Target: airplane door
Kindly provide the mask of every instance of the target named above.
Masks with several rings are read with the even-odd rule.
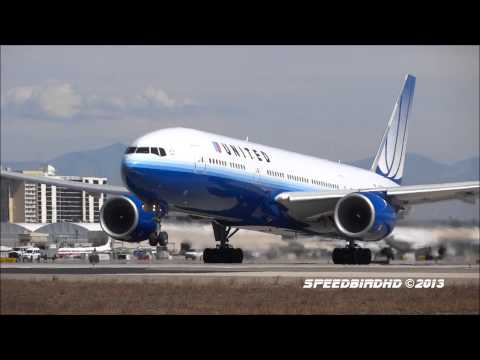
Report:
[[[202,154],[200,150],[200,146],[198,145],[191,145],[191,150],[195,157],[194,168],[196,173],[204,173],[206,168],[206,160],[204,156]]]
[[[199,155],[195,164],[195,171],[198,173],[204,173],[206,168],[206,164],[205,160],[203,156]]]
[[[255,173],[254,177],[255,179],[255,183],[259,183],[258,184],[262,183],[262,168],[260,166],[256,166],[255,169]]]

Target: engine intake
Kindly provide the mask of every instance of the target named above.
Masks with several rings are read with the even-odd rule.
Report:
[[[115,239],[127,241],[142,241],[148,238],[149,235],[156,230],[156,224],[153,212],[147,212],[143,210],[139,199],[122,196],[108,198],[102,207],[100,213],[100,224],[105,233]]]
[[[344,236],[365,240],[380,240],[389,234],[393,229],[396,218],[396,214],[394,210],[386,200],[381,195],[374,193],[354,193],[345,196],[337,202],[334,212],[334,220],[337,228]]]

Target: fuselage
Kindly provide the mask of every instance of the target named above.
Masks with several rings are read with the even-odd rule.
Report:
[[[373,172],[351,166],[259,144],[187,128],[168,128],[147,134],[134,141],[126,152],[122,164],[122,177],[126,187],[143,201],[160,206],[165,211],[178,211],[223,222],[227,225],[281,233],[301,229],[305,226],[289,217],[284,208],[275,201],[275,196],[282,192],[303,191],[324,191],[347,190],[399,186],[394,182]],[[326,233],[326,229],[308,227],[307,233]]]

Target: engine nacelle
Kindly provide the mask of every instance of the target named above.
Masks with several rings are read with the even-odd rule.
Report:
[[[396,212],[392,207],[379,193],[353,193],[345,196],[337,202],[334,212],[334,221],[337,228],[342,234],[348,237],[369,241],[375,241],[380,240],[392,232],[396,221]]]
[[[156,231],[157,225],[154,219],[154,211],[145,211],[142,207],[142,202],[137,198],[133,196],[115,196],[107,199],[100,211],[100,224],[105,233],[114,239],[131,242],[139,242],[148,239],[149,235]]]

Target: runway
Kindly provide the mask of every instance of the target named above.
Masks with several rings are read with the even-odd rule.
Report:
[[[148,279],[176,279],[180,277],[197,278],[291,278],[404,278],[443,278],[457,281],[480,282],[479,265],[383,265],[373,264],[366,266],[358,266],[306,263],[228,264],[177,263],[133,264],[100,264],[96,265],[84,264],[30,264],[16,263],[14,264],[2,264],[0,271],[1,276],[7,278],[35,278],[47,276],[63,277],[73,279],[106,279],[110,278],[119,280]]]

